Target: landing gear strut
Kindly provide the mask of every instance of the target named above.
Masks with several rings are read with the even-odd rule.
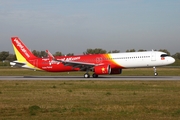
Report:
[[[154,76],[158,76],[158,73],[156,71],[156,67],[152,67],[154,68]]]

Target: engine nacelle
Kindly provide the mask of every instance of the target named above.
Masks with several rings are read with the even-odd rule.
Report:
[[[111,73],[111,69],[110,65],[105,65],[101,66],[95,66],[94,69],[95,74],[99,75],[106,74],[110,74]]]
[[[122,73],[122,69],[116,68],[115,69],[111,69],[111,73],[109,74],[121,74]]]

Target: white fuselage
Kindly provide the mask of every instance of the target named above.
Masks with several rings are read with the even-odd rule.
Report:
[[[167,55],[167,54],[163,52],[153,51],[148,51],[144,52],[134,52],[114,54],[111,54],[112,59],[118,64],[126,68],[144,67],[158,66],[162,66],[174,63],[175,61],[175,59],[169,56],[162,57],[162,55]]]

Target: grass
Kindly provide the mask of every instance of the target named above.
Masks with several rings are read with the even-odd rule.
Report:
[[[85,72],[56,72],[58,73],[50,72],[36,71],[25,69],[17,68],[5,67],[1,67],[0,70],[0,76],[32,76],[30,75],[35,76],[70,76],[74,75],[83,76]],[[117,74],[115,75],[130,76],[152,76],[154,75],[153,68],[137,68],[135,69],[123,69],[122,74]],[[157,71],[160,77],[161,76],[180,76],[180,67],[157,67]]]
[[[131,119],[144,119],[175,120],[180,118],[180,81],[45,81],[0,81],[0,119],[4,120],[8,119],[35,119],[39,120],[60,119],[72,119],[76,120],[85,119]],[[65,76],[79,75],[83,76],[84,72],[56,73],[52,73],[15,68],[5,67],[0,67],[0,76],[5,76]],[[153,68],[139,68],[137,69],[124,69],[121,75],[134,76],[149,76],[153,75]],[[160,76],[180,76],[180,67],[158,67],[157,70]]]
[[[67,119],[82,120],[87,119],[92,120],[103,119],[101,120],[118,119],[138,119],[142,120],[146,119],[171,120],[175,120],[180,119],[180,81],[45,81],[0,81],[0,119],[4,120],[8,119],[34,119],[38,120],[61,119]]]

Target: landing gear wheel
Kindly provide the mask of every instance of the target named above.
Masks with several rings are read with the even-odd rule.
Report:
[[[158,73],[156,72],[155,71],[154,76],[158,76]]]
[[[98,75],[94,73],[92,76],[93,78],[97,78],[98,76]]]
[[[89,78],[91,76],[87,73],[85,73],[84,76],[84,78]]]

